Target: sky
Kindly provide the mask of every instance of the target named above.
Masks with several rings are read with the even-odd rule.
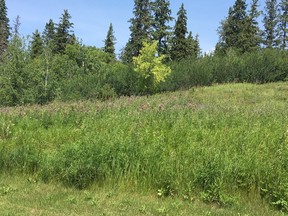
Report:
[[[70,21],[74,23],[74,31],[77,38],[81,39],[82,43],[100,48],[104,46],[104,43],[110,23],[112,23],[117,41],[115,46],[118,54],[128,41],[130,34],[129,28],[130,23],[127,21],[133,17],[133,12],[134,0],[6,0],[6,5],[8,9],[8,16],[10,20],[10,24],[12,27],[16,17],[20,15],[20,33],[24,36],[31,35],[37,29],[42,32],[47,22],[52,19],[56,24],[66,8],[72,17]],[[212,52],[219,38],[217,31],[221,21],[227,17],[229,7],[233,6],[235,0],[170,0],[170,7],[172,11],[172,15],[176,20],[178,11],[182,3],[187,11],[188,22],[187,26],[194,36],[199,33],[200,45],[203,52]],[[265,0],[260,0],[260,4],[263,6]],[[174,27],[175,20],[170,24]]]

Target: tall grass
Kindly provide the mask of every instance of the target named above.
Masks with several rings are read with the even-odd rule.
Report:
[[[150,97],[125,97],[104,102],[81,102],[73,104],[56,103],[41,107],[37,106],[0,109],[0,168],[2,172],[23,172],[35,175],[45,181],[59,181],[66,185],[83,189],[95,183],[102,185],[110,184],[147,190],[158,190],[160,196],[174,196],[197,197],[208,202],[215,202],[221,205],[231,205],[237,201],[237,193],[232,191],[252,193],[261,196],[279,209],[288,210],[288,138],[287,83],[274,83],[276,84],[256,85],[248,84],[222,85],[163,94]]]

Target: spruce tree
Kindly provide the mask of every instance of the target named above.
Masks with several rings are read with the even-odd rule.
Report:
[[[188,31],[187,30],[187,13],[184,7],[184,4],[182,4],[177,14],[177,20],[174,29],[174,34],[172,40],[171,55],[171,59],[175,61],[179,61],[187,57],[187,42],[186,35]]]
[[[52,42],[55,42],[55,34],[56,36],[55,29],[55,24],[51,18],[48,23],[46,23],[44,30],[42,34],[43,40],[45,44],[46,45],[47,45]]]
[[[31,58],[36,58],[40,56],[43,52],[43,41],[39,31],[37,29],[33,34],[32,38],[31,47]]]
[[[113,27],[112,23],[110,23],[109,30],[108,30],[106,38],[104,42],[105,43],[104,48],[103,47],[104,52],[111,54],[114,58],[116,58],[115,51],[115,43],[116,39],[114,35]]]
[[[215,52],[223,54],[227,51],[227,49],[231,48],[235,42],[234,33],[234,26],[232,17],[233,15],[233,9],[234,8],[230,7],[228,13],[228,17],[224,20],[221,21],[221,25],[218,29],[219,38],[220,40],[216,45]]]
[[[201,52],[199,39],[199,35],[197,33],[195,37],[195,39],[193,36],[191,31],[190,31],[188,36],[186,40],[187,46],[187,52],[186,57],[198,58],[199,57]]]
[[[283,49],[287,49],[288,47],[288,0],[281,0],[280,4],[279,5],[280,14],[279,21],[279,36],[280,48]]]
[[[19,37],[20,34],[19,31],[21,24],[20,20],[20,16],[18,15],[17,15],[13,23],[13,27],[12,32],[13,36],[15,36]]]
[[[251,8],[249,12],[248,26],[247,24],[248,35],[250,43],[250,50],[252,51],[256,50],[260,48],[261,40],[261,30],[260,30],[258,21],[257,21],[261,13],[258,9],[259,5],[259,0],[252,0],[251,7]]]
[[[278,34],[277,30],[278,18],[277,7],[278,9],[277,0],[266,0],[265,11],[263,23],[264,23],[263,40],[263,44],[264,44],[266,48],[273,48],[278,47],[279,42],[278,39]]]
[[[64,10],[64,13],[63,13],[59,23],[56,30],[56,45],[55,43],[56,47],[56,53],[63,53],[65,50],[66,46],[69,42],[70,38],[71,38],[73,33],[72,29],[74,24],[71,21],[70,23],[71,16],[68,11],[69,10]]]
[[[151,40],[152,17],[151,12],[151,4],[149,0],[134,0],[134,8],[133,12],[134,16],[129,22],[131,23],[130,30],[130,36],[129,40],[124,49],[122,52],[121,58],[123,62],[127,62],[130,63],[132,62],[132,58],[139,55],[141,49],[144,41],[147,41]]]
[[[185,57],[189,58],[187,57],[192,57],[192,58],[196,57],[195,54],[195,42],[191,31],[190,31],[186,41],[187,45],[187,56]]]
[[[233,49],[240,53],[248,52],[252,50],[254,46],[251,38],[253,38],[253,33],[252,19],[248,16],[246,11],[247,7],[245,0],[236,0],[233,6],[229,10],[228,16],[226,20],[222,21],[221,26],[219,30],[220,37],[220,41],[218,44],[218,49],[220,44],[225,52],[229,49]]]
[[[0,59],[3,55],[3,54],[6,50],[8,46],[8,39],[10,34],[9,21],[7,14],[7,9],[5,0],[0,0]]]
[[[154,15],[153,26],[153,40],[159,41],[158,42],[158,46],[157,50],[159,55],[165,54],[166,56],[169,52],[169,48],[168,44],[171,28],[168,23],[174,19],[171,15],[170,2],[169,0],[155,0],[155,2],[153,2],[153,11]]]
[[[201,53],[200,43],[199,39],[199,35],[197,33],[194,40],[194,50],[195,56],[196,58],[200,57]]]

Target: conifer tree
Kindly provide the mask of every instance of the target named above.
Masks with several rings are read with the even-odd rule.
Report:
[[[52,42],[55,42],[55,24],[51,18],[48,23],[46,23],[44,30],[42,34],[43,40],[43,42],[47,45]]]
[[[56,53],[63,53],[65,49],[67,44],[69,43],[69,39],[70,39],[73,33],[72,29],[74,24],[71,21],[70,23],[71,16],[68,11],[69,10],[64,10],[64,13],[63,13],[59,23],[56,30],[56,34],[55,36],[56,42],[55,46],[56,44]]]
[[[105,43],[104,48],[103,47],[104,52],[111,54],[114,58],[116,57],[115,52],[115,43],[116,39],[114,35],[114,32],[112,23],[110,23],[109,30],[108,30],[106,38],[104,42]]]
[[[15,36],[19,37],[20,34],[19,31],[21,24],[20,20],[20,16],[18,14],[14,21],[13,26],[12,32],[13,36]]]
[[[0,59],[3,55],[3,54],[6,50],[8,46],[8,39],[10,34],[9,21],[7,14],[7,9],[5,0],[0,0]]]
[[[224,20],[221,21],[221,25],[218,29],[219,39],[220,39],[218,43],[216,45],[215,52],[223,54],[227,51],[226,50],[233,46],[235,40],[233,34],[234,34],[233,30],[234,32],[233,26],[234,26],[232,17],[233,15],[233,9],[234,8],[230,7],[228,13],[228,17]]]
[[[132,58],[139,55],[141,49],[144,41],[148,41],[151,40],[152,17],[151,12],[151,4],[149,0],[134,0],[134,8],[133,12],[134,16],[129,22],[131,23],[130,30],[130,36],[129,40],[124,49],[121,58],[123,62],[126,62],[130,63],[132,62]]]
[[[171,15],[170,3],[169,0],[155,0],[155,2],[153,2],[153,11],[154,15],[153,28],[153,40],[159,41],[158,42],[158,46],[157,50],[160,55],[163,54],[167,55],[169,52],[169,48],[168,44],[171,28],[168,23],[174,19]]]
[[[200,50],[199,36],[197,33],[194,40],[194,38],[191,31],[190,31],[188,36],[186,40],[187,46],[187,53],[186,57],[198,58],[200,56],[201,48]]]
[[[187,56],[185,57],[192,57],[192,58],[196,57],[195,54],[195,42],[191,31],[190,31],[186,41],[187,45]]]
[[[200,45],[199,36],[197,33],[196,36],[194,40],[194,49],[195,57],[198,58],[201,54],[201,50]]]
[[[37,29],[33,34],[31,45],[31,58],[35,58],[39,56],[43,53],[43,41],[39,31]]]
[[[288,0],[281,0],[280,4],[279,5],[280,14],[279,21],[279,36],[280,48],[283,49],[287,49],[288,47]]]
[[[259,0],[252,0],[250,12],[249,10],[249,17],[247,25],[248,35],[250,43],[250,50],[252,51],[256,50],[260,48],[261,40],[261,31],[259,27],[259,24],[257,20],[259,17],[261,13],[258,9],[259,5]]]
[[[265,11],[263,23],[264,23],[263,40],[263,44],[264,44],[266,48],[273,48],[277,47],[279,43],[278,38],[277,27],[276,29],[278,22],[278,15],[277,10],[278,6],[277,4],[277,0],[266,0],[265,4]]]
[[[245,0],[236,0],[233,7],[229,8],[228,16],[226,20],[222,21],[220,29],[218,30],[220,35],[220,41],[218,44],[218,49],[220,44],[225,51],[231,48],[239,52],[239,53],[243,53],[251,51],[253,46],[251,42],[251,38],[253,37],[252,31],[253,32],[252,22],[246,11],[247,7]]]
[[[182,4],[177,14],[177,19],[174,30],[174,34],[172,40],[171,55],[171,59],[176,61],[180,61],[182,59],[186,58],[187,54],[187,42],[186,35],[188,31],[187,30],[187,13],[184,7],[184,4]]]

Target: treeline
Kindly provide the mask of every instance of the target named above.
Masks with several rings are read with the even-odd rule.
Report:
[[[0,0],[0,106],[12,106],[24,104],[43,104],[56,100],[65,101],[69,100],[106,99],[123,95],[131,95],[152,94],[157,92],[181,89],[201,85],[209,85],[214,83],[233,82],[253,82],[262,83],[287,80],[288,74],[287,34],[288,8],[288,0],[265,0],[265,11],[259,11],[259,0],[252,0],[249,5],[243,0],[236,0],[234,4],[229,10],[227,18],[222,21],[218,31],[220,38],[215,48],[215,52],[208,55],[201,53],[198,33],[194,37],[187,27],[188,16],[183,3],[178,11],[176,19],[172,18],[169,0],[134,0],[133,17],[130,21],[130,37],[118,59],[115,53],[115,45],[116,41],[112,23],[109,27],[103,48],[99,48],[83,45],[73,32],[74,25],[71,21],[71,15],[65,9],[57,24],[51,18],[46,24],[43,32],[35,31],[30,39],[23,38],[19,32],[20,21],[18,16],[12,28],[10,27],[5,0]],[[263,15],[263,22],[264,30],[260,28],[259,18]],[[175,26],[169,25],[175,19]]]

